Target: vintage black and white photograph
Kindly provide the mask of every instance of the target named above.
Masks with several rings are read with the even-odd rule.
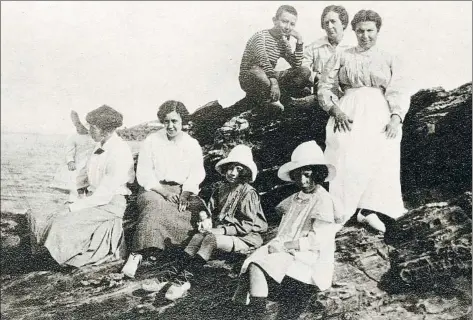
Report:
[[[472,2],[466,1],[1,1],[1,195],[0,316],[7,320],[75,319],[252,320],[329,320],[469,320],[472,313]]]

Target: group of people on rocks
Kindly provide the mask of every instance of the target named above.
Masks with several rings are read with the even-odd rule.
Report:
[[[174,283],[165,295],[172,300],[183,295],[191,287],[186,275],[199,273],[202,267],[216,251],[250,253],[241,268],[238,288],[233,296],[233,301],[247,307],[251,314],[262,314],[265,308],[269,282],[281,283],[285,278],[323,290],[331,286],[334,269],[335,235],[355,213],[357,220],[381,232],[406,211],[403,205],[400,182],[400,144],[402,133],[402,122],[409,106],[409,98],[404,88],[399,64],[393,56],[375,46],[382,24],[379,13],[369,10],[358,11],[350,22],[359,44],[350,47],[342,41],[349,22],[348,12],[341,6],[332,5],[323,9],[320,25],[327,35],[305,47],[300,33],[296,31],[297,11],[293,6],[283,5],[275,13],[272,28],[255,33],[248,42],[243,54],[239,77],[240,85],[253,105],[276,110],[299,105],[319,106],[330,115],[326,128],[326,150],[322,150],[314,140],[302,143],[292,152],[291,161],[282,165],[277,174],[281,180],[294,183],[299,191],[282,201],[273,211],[281,218],[275,238],[264,244],[262,234],[269,228],[258,192],[251,184],[257,177],[258,171],[251,148],[245,145],[236,145],[228,155],[216,164],[215,169],[222,177],[207,203],[199,197],[199,186],[205,178],[203,155],[199,142],[182,130],[189,118],[189,112],[182,102],[170,100],[160,105],[157,116],[164,129],[151,134],[142,142],[136,170],[136,179],[141,188],[137,200],[138,218],[127,260],[121,271],[127,277],[134,278],[141,261],[155,252],[176,244],[182,248]],[[114,131],[123,124],[123,116],[111,107],[104,105],[88,113],[86,119],[89,135],[96,143],[82,168],[68,160],[68,170],[77,171],[77,195],[68,202],[66,210],[54,213],[30,212],[28,216],[33,242],[38,246],[47,248],[51,256],[61,265],[79,267],[119,257],[120,247],[123,242],[123,217],[126,206],[125,197],[131,193],[127,187],[135,178],[133,158],[129,147]],[[281,56],[292,66],[289,70],[276,71],[275,66]],[[290,45],[291,36],[296,40],[295,51]],[[329,181],[328,191],[321,185]],[[156,283],[156,288],[163,288],[162,283]]]

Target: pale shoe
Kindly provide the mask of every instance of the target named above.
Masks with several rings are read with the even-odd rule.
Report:
[[[163,282],[161,282],[153,280],[153,281],[143,283],[142,285],[142,289],[146,291],[153,292],[158,292],[164,288],[168,283],[167,281]]]
[[[365,223],[369,225],[375,229],[384,233],[386,232],[386,228],[384,224],[379,218],[376,214],[373,213],[366,216],[361,215],[361,210],[360,210],[357,215],[357,221],[361,223]]]
[[[169,300],[174,301],[185,296],[187,292],[190,288],[191,286],[190,282],[187,281],[179,284],[174,284],[170,286],[165,295],[165,298]]]
[[[129,256],[127,261],[123,268],[122,267],[121,273],[130,278],[134,278],[138,267],[142,259],[142,255],[138,254],[131,253]]]

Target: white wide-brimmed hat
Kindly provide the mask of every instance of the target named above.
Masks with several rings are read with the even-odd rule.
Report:
[[[330,181],[335,177],[336,171],[335,167],[331,164],[327,164],[325,157],[320,147],[315,141],[311,140],[300,144],[293,152],[291,156],[291,161],[281,166],[278,171],[278,176],[281,180],[288,181],[292,181],[289,173],[294,170],[305,166],[314,165],[325,165],[328,169],[328,175],[325,181]]]
[[[222,171],[222,165],[230,163],[238,163],[246,167],[251,171],[252,177],[251,183],[255,181],[257,174],[257,167],[253,159],[251,148],[245,145],[241,144],[236,146],[232,149],[228,155],[228,157],[221,160],[216,164],[215,168],[220,174],[225,175]]]

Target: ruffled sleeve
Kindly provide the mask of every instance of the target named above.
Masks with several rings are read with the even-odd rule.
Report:
[[[341,65],[341,53],[336,53],[328,60],[320,79],[318,85],[317,95],[319,103],[322,109],[328,112],[334,105],[334,101],[338,104],[338,96],[334,92],[338,91],[339,82],[338,80],[338,76]]]

